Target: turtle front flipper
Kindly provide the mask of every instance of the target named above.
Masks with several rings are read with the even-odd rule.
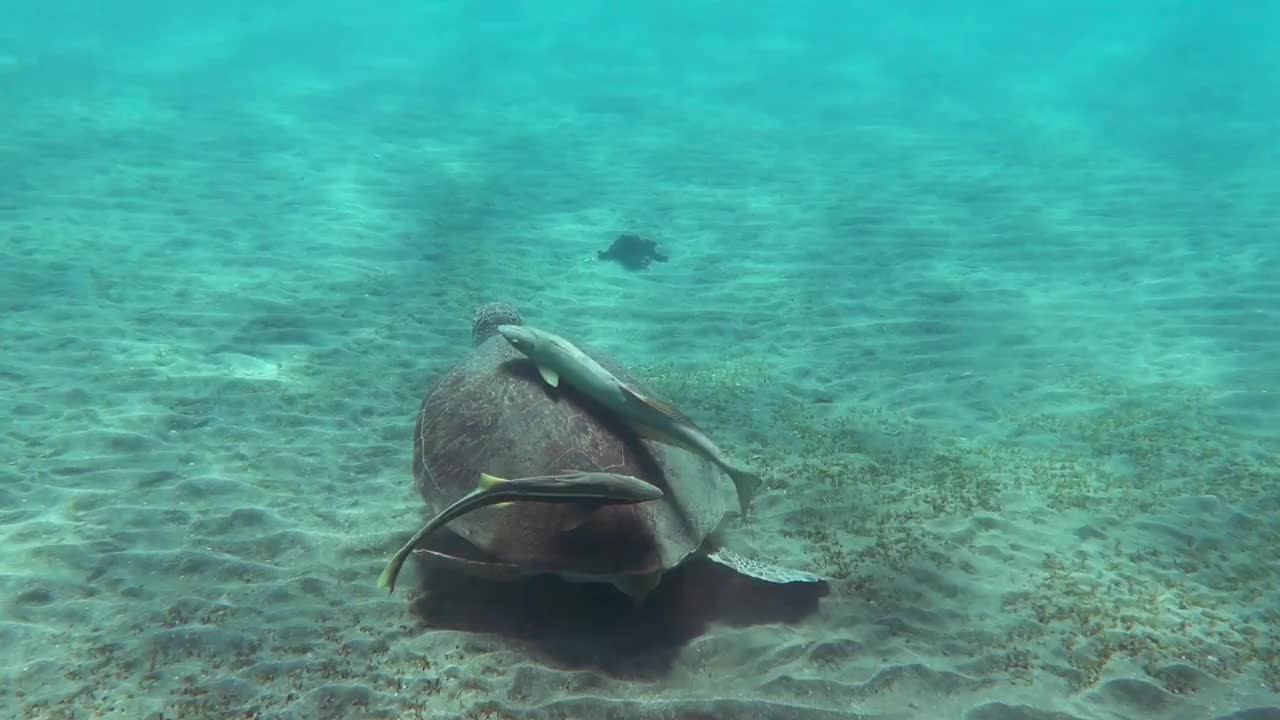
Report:
[[[805,571],[785,567],[745,557],[725,548],[718,548],[706,554],[706,558],[729,568],[742,575],[775,584],[799,583],[817,583],[826,580],[822,576]]]

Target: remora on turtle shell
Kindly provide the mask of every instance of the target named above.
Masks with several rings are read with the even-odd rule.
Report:
[[[578,527],[592,511],[603,505],[636,503],[662,498],[663,491],[640,479],[625,475],[597,472],[570,472],[558,475],[526,477],[508,480],[482,473],[478,487],[439,513],[421,528],[391,559],[378,580],[378,586],[392,592],[404,561],[432,532],[459,517],[483,507],[504,503],[519,502],[567,503],[577,512],[567,519],[562,529],[566,531]]]
[[[633,430],[644,437],[688,450],[709,459],[728,474],[735,484],[741,511],[745,515],[754,496],[762,484],[759,476],[731,461],[710,438],[687,417],[669,403],[647,396],[621,380],[569,341],[551,332],[522,325],[502,325],[497,331],[536,365],[541,376],[550,386],[558,386],[561,378],[614,413]]]

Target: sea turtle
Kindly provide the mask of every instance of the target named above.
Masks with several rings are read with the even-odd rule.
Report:
[[[820,576],[750,560],[718,546],[710,537],[737,502],[730,479],[705,459],[687,451],[639,438],[609,413],[569,387],[549,388],[534,365],[496,332],[498,326],[523,323],[518,312],[508,304],[492,303],[477,307],[473,320],[473,347],[469,355],[441,377],[425,397],[416,420],[413,466],[416,489],[434,514],[475,490],[481,474],[521,477],[580,471],[618,473],[641,479],[661,489],[663,497],[648,502],[599,506],[584,520],[572,516],[581,509],[567,504],[517,502],[477,509],[451,521],[446,528],[466,542],[447,548],[430,538],[416,554],[424,559],[493,579],[513,579],[549,573],[571,581],[610,583],[639,602],[657,585],[663,574],[696,554],[728,566],[742,574],[777,583],[821,581]],[[620,379],[651,394],[630,372],[600,352],[591,355]]]

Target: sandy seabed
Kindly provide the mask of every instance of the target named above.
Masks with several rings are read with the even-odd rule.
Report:
[[[847,129],[847,155],[725,137],[674,151],[679,140],[654,131],[613,150],[596,121],[546,110],[547,122],[580,125],[577,135],[544,140],[493,110],[484,147],[449,137],[407,149],[388,127],[382,144],[271,114],[280,134],[219,131],[247,119],[105,91],[85,113],[63,102],[31,103],[0,142],[5,162],[25,161],[0,194],[0,435],[6,452],[0,471],[0,715],[18,718],[734,718],[964,718],[968,720],[1280,718],[1280,596],[1273,548],[1280,547],[1280,441],[1275,432],[1280,283],[1275,246],[1255,241],[1275,219],[1266,178],[1243,177],[1190,194],[1162,167],[1110,152],[1104,166],[1087,134],[1028,121],[1026,146],[980,153],[981,142],[876,125]],[[541,580],[502,586],[409,567],[391,598],[374,586],[383,563],[423,519],[409,471],[414,411],[435,377],[469,350],[471,308],[489,299],[514,302],[530,322],[609,350],[766,476],[753,521],[725,528],[730,547],[830,577],[822,589],[757,585],[698,560],[673,571],[646,605],[634,609],[613,589]],[[632,274],[593,256],[624,230],[664,241],[671,261]],[[1229,207],[1238,242],[1207,253],[1193,228],[1207,204]],[[429,118],[406,109],[391,114],[420,137]],[[142,114],[151,130],[144,138],[124,133]]]

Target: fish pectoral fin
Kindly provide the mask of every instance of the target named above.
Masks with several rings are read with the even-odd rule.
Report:
[[[673,422],[691,427],[696,427],[692,420],[668,402],[648,397],[625,384],[620,384],[620,391],[631,401],[639,403],[660,414]]]
[[[480,479],[478,485],[479,489],[484,490],[488,490],[498,486],[508,481],[506,479],[486,473],[480,473]]]
[[[560,378],[558,373],[551,369],[538,364],[537,368],[544,381],[549,385],[553,387],[558,387]]]
[[[590,503],[576,503],[567,505],[566,506],[558,532],[569,532],[576,529],[584,524],[599,506],[598,504]]]
[[[638,606],[642,604],[648,596],[659,584],[662,578],[661,571],[644,575],[636,575],[621,577],[612,581],[613,586],[631,598],[633,605]]]

